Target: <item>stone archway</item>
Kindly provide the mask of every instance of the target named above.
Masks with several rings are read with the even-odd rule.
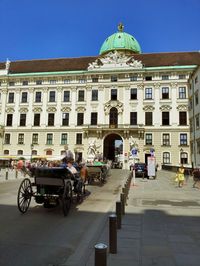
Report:
[[[103,157],[109,160],[110,160],[114,161],[117,154],[122,154],[123,152],[123,141],[120,135],[113,133],[108,135],[107,135],[104,140],[103,147]]]

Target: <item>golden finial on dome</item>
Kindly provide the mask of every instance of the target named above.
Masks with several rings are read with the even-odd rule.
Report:
[[[118,30],[119,32],[123,32],[124,28],[124,25],[120,22],[118,26]]]

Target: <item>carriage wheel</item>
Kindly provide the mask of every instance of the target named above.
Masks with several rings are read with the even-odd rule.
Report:
[[[32,194],[32,190],[31,181],[27,178],[25,178],[21,183],[18,192],[18,199],[17,197],[18,203],[18,208],[20,212],[24,213],[28,210],[31,200]]]
[[[65,185],[64,192],[61,199],[62,203],[62,207],[64,216],[68,216],[67,215],[70,209],[72,198],[72,190],[71,185],[72,184],[68,183]]]

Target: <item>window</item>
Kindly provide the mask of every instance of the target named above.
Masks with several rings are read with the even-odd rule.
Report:
[[[198,114],[195,118],[196,122],[196,129],[200,128],[199,127],[199,116]]]
[[[12,92],[11,91],[8,95],[8,103],[14,103],[14,93]]]
[[[98,101],[98,90],[92,90],[92,101]]]
[[[164,132],[162,142],[163,147],[164,146],[169,146],[170,144],[170,134],[166,133],[166,135]]]
[[[152,88],[146,88],[145,91],[145,99],[152,99]]]
[[[18,136],[18,144],[24,144],[24,134],[20,133]]]
[[[199,101],[198,96],[198,90],[195,94],[195,105],[198,105]]]
[[[27,94],[28,96],[27,92],[22,92],[22,96],[21,101],[23,103],[27,103]]]
[[[179,99],[186,99],[186,87],[179,87]]]
[[[130,81],[137,81],[137,76],[130,76]]]
[[[6,126],[12,126],[13,114],[7,114],[7,119]]]
[[[62,133],[61,136],[61,145],[66,145],[67,143],[67,134],[66,133]]]
[[[47,150],[46,153],[46,155],[50,155],[51,157],[52,153],[52,150]]]
[[[36,80],[36,85],[42,85],[42,80]]]
[[[137,112],[130,112],[130,125],[137,125]]]
[[[169,99],[169,88],[167,87],[163,87],[162,90],[162,99]]]
[[[17,155],[23,155],[23,150],[18,150],[17,153]]]
[[[84,90],[79,90],[78,93],[78,101],[84,101]]]
[[[40,126],[40,114],[38,113],[36,114],[34,114],[34,126]]]
[[[116,75],[112,76],[111,77],[111,82],[117,82],[117,80],[118,80]]]
[[[10,134],[8,133],[5,134],[4,144],[10,144]]]
[[[50,91],[49,94],[49,102],[55,102],[55,91]]]
[[[169,112],[162,112],[162,125],[169,125],[170,124],[169,117]]]
[[[170,153],[168,152],[163,152],[163,164],[170,164]]]
[[[91,125],[97,125],[97,112],[92,112],[91,115]]]
[[[93,83],[98,83],[98,77],[93,77],[92,80]]]
[[[48,126],[54,126],[54,113],[49,113],[48,116]]]
[[[38,144],[38,133],[33,133],[32,138],[32,144],[35,144],[33,145]]]
[[[20,114],[20,122],[19,126],[26,126],[26,114]]]
[[[187,125],[187,113],[182,111],[180,112],[179,113],[179,125]]]
[[[63,102],[69,102],[70,100],[70,91],[64,91],[63,100]]]
[[[198,76],[196,76],[195,79],[195,84],[198,83]]]
[[[180,145],[187,145],[187,134],[183,133],[185,134],[180,134]]]
[[[56,80],[51,80],[48,82],[52,85],[55,85],[56,84]]]
[[[24,86],[27,86],[28,85],[28,81],[26,80],[22,82],[23,87]]]
[[[146,136],[145,141],[145,145],[152,145],[152,134],[150,133],[146,133],[145,138]]]
[[[48,133],[47,135],[47,139],[46,144],[48,145],[52,145],[53,143],[53,134],[52,133]]]
[[[180,155],[180,163],[183,164],[188,164],[188,154],[185,152],[181,152]]]
[[[137,98],[137,89],[135,88],[131,88],[130,95],[130,99],[132,100],[136,100]]]
[[[169,75],[162,75],[162,80],[169,80]]]
[[[84,121],[84,113],[77,113],[77,126],[79,126],[83,125]]]
[[[4,155],[9,155],[9,150],[4,150]]]
[[[32,150],[32,155],[36,155],[35,156],[37,155],[37,150]]]
[[[70,83],[70,79],[64,79],[64,84],[69,84]]]
[[[42,96],[41,92],[37,91],[35,95],[35,102],[41,102],[41,94]]]
[[[79,83],[86,83],[86,79],[79,79]]]
[[[180,74],[179,77],[179,79],[186,79],[186,75],[184,74]]]
[[[152,116],[153,116],[152,112],[145,112],[145,125],[148,125],[146,126],[151,125],[152,125]]]
[[[146,76],[145,79],[147,81],[151,81],[152,80],[152,76]]]
[[[69,124],[69,113],[63,113],[62,116],[62,126],[68,126]]]
[[[81,133],[77,133],[76,136],[76,144],[82,144],[82,134]]]
[[[111,100],[117,100],[117,89],[111,89]]]
[[[9,82],[9,86],[15,86],[15,82],[11,81]]]

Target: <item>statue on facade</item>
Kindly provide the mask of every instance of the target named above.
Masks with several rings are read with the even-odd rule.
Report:
[[[96,145],[96,140],[92,140],[89,142],[88,153],[88,158],[93,159],[96,157],[98,150],[99,147],[101,147]]]

